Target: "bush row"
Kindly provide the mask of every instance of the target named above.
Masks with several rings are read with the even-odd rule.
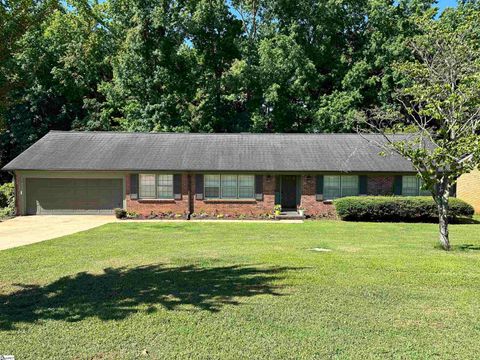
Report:
[[[338,215],[342,220],[353,221],[389,221],[393,222],[397,221],[414,222],[429,222],[438,220],[438,216],[437,205],[431,197],[400,197],[392,196],[388,197],[380,196],[363,197],[359,196],[357,197],[346,197],[335,200],[335,207]],[[472,206],[461,200],[456,198],[451,198],[449,202],[450,206],[450,217],[452,221],[464,217],[470,217],[474,214],[474,210]]]

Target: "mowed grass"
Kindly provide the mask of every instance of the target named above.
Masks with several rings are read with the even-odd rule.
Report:
[[[14,354],[19,359],[219,359],[428,358],[477,358],[480,350],[480,225],[453,225],[450,232],[455,251],[447,253],[436,247],[437,226],[433,224],[382,224],[323,221],[300,224],[257,223],[115,223],[70,236],[0,252],[0,354]],[[310,248],[326,248],[332,252],[313,252]]]

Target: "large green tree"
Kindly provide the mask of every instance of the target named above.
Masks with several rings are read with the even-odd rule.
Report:
[[[193,131],[221,132],[235,130],[237,127],[235,113],[235,99],[231,97],[227,76],[229,70],[236,60],[241,59],[240,49],[242,38],[242,22],[232,14],[226,2],[222,0],[194,0],[189,3],[187,24],[188,30],[188,39],[191,43],[196,61],[193,71],[194,77],[195,95],[192,100],[191,127]]]
[[[109,25],[116,45],[115,52],[110,55],[111,64],[113,68],[113,80],[102,85],[102,93],[108,98],[104,108],[121,129],[132,131],[185,131],[190,129],[191,110],[189,106],[189,99],[193,97],[194,91],[192,72],[195,62],[194,55],[186,42],[185,25],[186,4],[182,1],[166,0],[157,1],[153,0],[110,0],[109,5]]]
[[[422,32],[415,18],[432,11],[432,0],[175,0],[0,0],[0,163],[4,164],[51,129],[224,132],[254,131],[259,132],[328,132],[353,131],[361,121],[364,110],[373,107],[392,108],[396,106],[392,94],[395,88],[405,81],[405,75],[392,64],[412,59],[411,53],[405,45],[407,40]]]
[[[18,100],[12,94],[13,90],[22,86],[22,79],[15,75],[17,68],[13,56],[19,48],[19,41],[25,33],[37,27],[39,23],[50,16],[54,11],[58,9],[58,4],[56,0],[38,2],[30,0],[2,0],[0,3],[0,100],[0,129],[6,128],[6,113],[9,107],[13,105]]]
[[[9,41],[1,44],[7,48],[1,63],[2,115],[4,122],[0,138],[3,163],[23,150],[51,129],[69,130],[73,127],[85,129],[107,129],[111,119],[98,117],[96,104],[102,102],[102,96],[98,91],[98,84],[111,78],[111,72],[107,57],[110,51],[110,39],[108,32],[98,19],[103,17],[102,12],[105,5],[97,4],[93,6],[83,2],[72,2],[67,6],[53,1],[45,2],[13,1],[3,6],[4,15],[3,19],[7,26],[2,28],[2,37]]]
[[[399,112],[376,111],[368,122],[376,132],[388,133],[385,148],[390,151],[394,151],[410,159],[418,174],[431,192],[438,207],[440,244],[446,251],[451,248],[448,229],[449,215],[449,199],[453,187],[459,176],[479,166],[480,159],[480,8],[475,2],[460,4],[458,9],[445,12],[438,21],[434,18],[432,13],[417,19],[423,32],[406,43],[413,55],[412,60],[399,63],[395,66],[405,79],[396,92],[396,98],[401,106]],[[411,134],[400,138],[390,135],[399,132],[404,132],[407,125]]]
[[[20,68],[14,58],[14,54],[21,48],[20,41],[27,32],[32,31],[37,28],[42,21],[50,16],[58,7],[57,1],[49,1],[39,2],[31,0],[2,0],[0,3],[0,164],[4,164],[16,154],[18,153],[17,144],[24,141],[22,135],[12,134],[9,130],[14,120],[11,115],[11,109],[22,101],[21,97],[17,95],[20,89],[24,86],[25,80],[19,74]]]
[[[326,132],[351,131],[357,126],[363,110],[375,105],[392,106],[391,94],[395,86],[401,79],[392,66],[395,61],[404,60],[410,56],[404,45],[404,40],[420,32],[413,18],[431,8],[432,0],[405,0],[396,2],[387,0],[363,0],[323,1],[305,0],[293,1],[234,1],[235,9],[244,23],[246,38],[241,60],[237,62],[231,72],[234,83],[238,85],[236,98],[244,103],[237,108],[245,111],[250,122],[249,130],[260,131],[293,131]]]

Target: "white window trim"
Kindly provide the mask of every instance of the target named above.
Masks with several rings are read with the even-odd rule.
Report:
[[[139,173],[138,186],[138,199],[141,200],[174,200],[175,196],[174,191],[174,176],[173,174],[169,174],[147,173],[141,173],[140,175]],[[158,181],[159,175],[168,175],[172,176],[172,197],[164,198],[166,197],[159,197],[158,192]],[[155,177],[154,187],[155,191],[155,196],[153,197],[145,197],[141,196],[142,191],[141,190],[142,185],[141,180],[142,175],[156,176]]]
[[[204,176],[212,175],[215,176],[219,176],[219,197],[210,197],[206,196],[206,183],[205,178],[203,183],[204,189],[203,187],[204,198],[207,200],[255,200],[255,175],[251,174],[205,174]],[[236,197],[222,197],[222,175],[231,176],[236,176]],[[239,176],[249,176],[253,177],[252,193],[252,197],[239,197]]]

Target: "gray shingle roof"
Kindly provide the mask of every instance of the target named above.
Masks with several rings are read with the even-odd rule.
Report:
[[[224,171],[266,171],[359,172],[409,172],[414,170],[409,161],[397,155],[379,156],[381,149],[357,134],[198,134],[176,133],[133,133],[111,132],[67,132],[51,131],[45,136],[5,166],[2,170],[121,170]],[[366,138],[385,141],[380,135],[365,135]]]

